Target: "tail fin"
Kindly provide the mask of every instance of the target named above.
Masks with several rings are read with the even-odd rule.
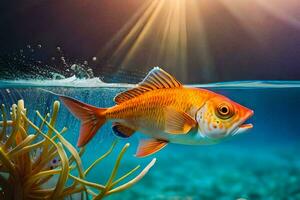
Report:
[[[69,97],[63,96],[59,96],[60,99],[74,116],[81,120],[81,125],[79,138],[77,144],[77,146],[81,147],[88,143],[96,133],[98,130],[106,121],[105,113],[104,112],[108,109],[104,108],[98,108],[84,103]]]

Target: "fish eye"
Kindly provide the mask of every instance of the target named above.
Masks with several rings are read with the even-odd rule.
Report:
[[[227,115],[229,111],[229,108],[226,106],[222,106],[220,109],[220,113],[223,115]]]
[[[229,105],[228,105],[224,103],[220,104],[217,108],[217,114],[220,118],[225,119],[226,119],[230,118],[233,114],[233,112]]]

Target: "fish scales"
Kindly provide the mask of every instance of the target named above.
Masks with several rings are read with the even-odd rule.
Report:
[[[140,95],[122,103],[111,108],[106,111],[106,117],[110,119],[114,119],[118,121],[117,119],[121,119],[121,122],[124,122],[132,128],[138,129],[141,126],[145,125],[149,128],[155,128],[161,130],[164,128],[165,122],[165,108],[171,108],[176,110],[193,114],[193,108],[198,109],[203,104],[208,97],[209,92],[202,90],[197,90],[190,88],[174,88],[172,89],[160,89],[160,92],[154,91],[150,91]]]
[[[146,134],[149,138],[145,140],[140,140],[136,156],[143,157],[150,155],[162,149],[169,143],[173,143],[189,145],[202,145],[215,144],[232,136],[243,133],[253,127],[252,123],[246,124],[245,121],[253,115],[253,111],[235,102],[224,96],[205,89],[185,87],[173,77],[162,69],[155,67],[145,78],[144,80],[135,87],[119,94],[114,98],[116,105],[109,108],[99,108],[79,101],[70,97],[64,96],[60,96],[60,98],[72,113],[81,120],[81,124],[80,133],[77,145],[81,147],[87,144],[104,124],[109,121],[112,122],[112,129],[116,136],[124,138],[130,137],[136,132]]]

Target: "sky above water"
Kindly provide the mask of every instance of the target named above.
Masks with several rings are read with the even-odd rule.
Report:
[[[264,6],[262,7],[250,4],[240,5],[243,0],[227,1],[211,1],[205,0],[199,1],[198,10],[199,20],[194,20],[192,14],[194,8],[189,4],[183,9],[179,8],[183,0],[178,0],[178,7],[172,9],[177,9],[179,13],[184,12],[186,24],[183,32],[185,36],[182,44],[182,31],[179,26],[181,37],[175,41],[170,38],[164,50],[166,54],[163,61],[157,51],[162,50],[161,43],[157,42],[155,33],[159,34],[159,27],[165,28],[164,19],[164,13],[171,9],[172,5],[166,5],[151,26],[145,20],[145,25],[149,27],[143,40],[139,39],[143,34],[142,30],[135,40],[141,40],[138,44],[133,42],[122,48],[117,58],[111,59],[111,52],[114,47],[112,40],[122,32],[129,32],[135,27],[146,12],[148,7],[132,23],[132,20],[143,7],[146,1],[140,0],[84,0],[35,0],[20,0],[18,1],[0,1],[0,55],[19,51],[29,45],[42,45],[44,49],[43,57],[51,57],[57,46],[61,47],[70,60],[89,60],[93,57],[107,59],[106,63],[97,63],[92,66],[95,76],[100,76],[107,70],[104,68],[113,68],[116,72],[120,67],[123,71],[138,70],[145,73],[154,66],[158,65],[165,69],[185,83],[199,83],[244,80],[300,80],[300,2],[287,0],[284,7],[277,0],[273,2],[277,7]],[[177,54],[170,55],[167,51],[171,51],[174,42],[179,44]],[[184,59],[177,62],[176,58],[185,53]],[[170,20],[169,25],[176,27],[177,23]],[[136,50],[130,54],[130,60],[127,53],[132,51],[132,47]],[[177,19],[182,21],[182,14]],[[166,33],[174,34],[174,30]],[[126,24],[129,28],[123,29]],[[261,0],[267,3],[271,1]],[[160,20],[161,24],[156,25]]]

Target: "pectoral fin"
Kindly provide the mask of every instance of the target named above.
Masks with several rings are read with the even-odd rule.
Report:
[[[165,112],[166,121],[165,122],[165,132],[172,134],[185,134],[189,132],[190,130],[191,129],[197,125],[197,122],[188,114],[184,112],[171,108],[167,108]]]
[[[149,139],[147,140],[141,140],[138,147],[136,154],[137,157],[145,157],[150,155],[156,152],[157,152],[166,146],[168,143],[167,141],[154,139]]]
[[[112,128],[115,134],[116,135],[123,138],[127,138],[134,134],[135,130],[134,130],[119,123],[113,123]]]

